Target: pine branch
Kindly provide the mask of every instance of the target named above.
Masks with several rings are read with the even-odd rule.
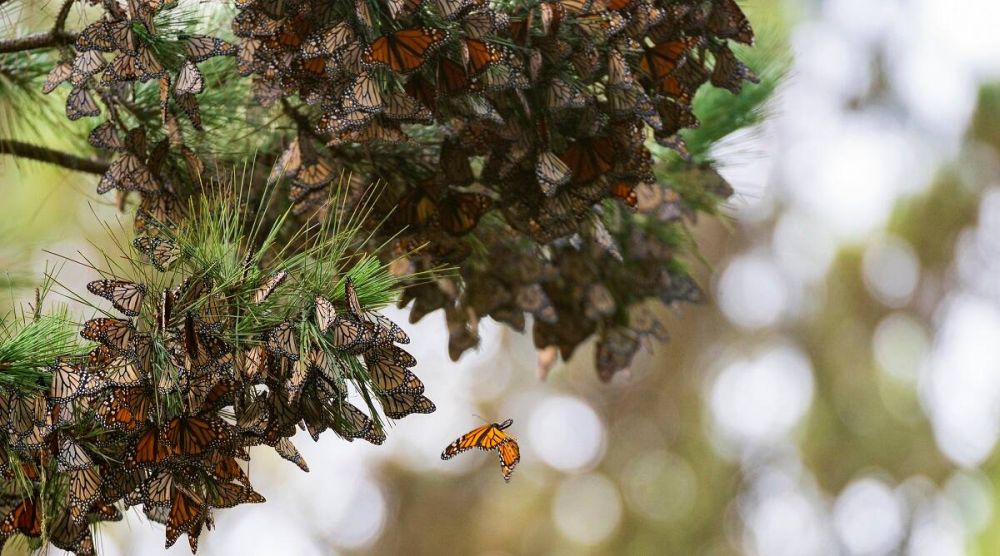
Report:
[[[77,171],[101,175],[107,172],[110,165],[108,161],[97,159],[86,158],[40,146],[8,139],[0,139],[0,154],[6,154],[53,164]]]
[[[11,53],[58,46],[74,42],[77,37],[77,33],[68,33],[64,29],[70,10],[76,0],[65,0],[58,13],[53,27],[49,32],[33,34],[15,38],[0,40],[0,53]]]

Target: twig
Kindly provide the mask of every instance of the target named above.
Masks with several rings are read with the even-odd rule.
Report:
[[[0,139],[0,154],[7,154],[57,165],[66,168],[82,172],[101,175],[108,171],[110,163],[104,160],[86,158],[40,146],[13,140]]]
[[[54,47],[74,42],[77,38],[77,34],[63,31],[53,32],[38,33],[16,38],[0,40],[0,54],[7,53],[12,53],[44,48]]]
[[[49,32],[33,34],[15,38],[0,40],[0,53],[11,53],[58,46],[74,42],[77,37],[77,33],[69,33],[64,30],[65,24],[72,6],[76,0],[65,0],[57,14],[54,26]]]

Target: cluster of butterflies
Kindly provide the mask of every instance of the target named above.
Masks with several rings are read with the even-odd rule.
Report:
[[[237,47],[218,38],[206,35],[182,35],[170,42],[156,33],[155,16],[164,6],[163,0],[131,0],[124,6],[106,2],[104,16],[83,28],[75,41],[49,73],[42,87],[43,93],[49,94],[64,82],[72,86],[66,102],[66,116],[72,120],[100,115],[102,103],[108,113],[107,119],[90,133],[89,141],[94,147],[118,153],[98,185],[98,194],[116,190],[122,195],[136,190],[150,203],[156,196],[172,193],[173,185],[185,180],[197,182],[204,166],[192,149],[185,145],[178,115],[183,115],[195,130],[203,130],[197,96],[205,90],[205,78],[197,64],[218,56],[235,56]],[[158,87],[158,119],[167,136],[147,150],[145,130],[140,127],[127,128],[124,113],[134,118],[137,109],[133,104],[137,85],[153,81]],[[187,165],[187,176],[178,175],[168,155],[178,151]]]
[[[265,325],[251,337],[234,335],[236,314],[254,314],[254,321],[274,321],[282,305],[275,300],[290,274],[280,271],[258,277],[249,271],[250,292],[217,286],[207,277],[190,277],[179,285],[156,290],[150,285],[108,277],[88,284],[89,292],[107,300],[122,317],[97,317],[85,323],[80,336],[97,344],[87,357],[66,357],[53,364],[50,390],[34,397],[0,396],[12,456],[2,461],[21,462],[22,472],[35,491],[0,499],[0,540],[17,533],[36,538],[43,533],[42,508],[57,508],[66,515],[48,523],[49,538],[60,547],[81,554],[94,553],[89,524],[121,517],[120,510],[139,505],[150,520],[165,524],[167,548],[185,533],[194,552],[202,529],[213,527],[214,510],[265,501],[253,488],[239,461],[249,460],[249,446],[266,445],[307,472],[308,466],[289,438],[302,428],[316,440],[327,429],[348,440],[359,438],[378,445],[386,439],[381,423],[348,401],[350,383],[371,408],[376,399],[389,420],[437,409],[423,394],[425,386],[411,370],[417,361],[398,345],[410,342],[403,329],[379,313],[363,308],[351,277],[344,278],[344,298],[336,303],[319,294],[308,311],[295,310],[296,317]],[[143,236],[133,242],[144,258],[161,271],[169,271],[183,254],[168,238]],[[47,468],[65,484],[63,500],[46,500],[37,486]],[[3,468],[4,477],[14,477],[12,469]]]
[[[656,183],[647,137],[686,155],[678,130],[699,125],[691,109],[695,93],[706,83],[738,93],[744,82],[758,79],[732,52],[730,42],[752,44],[754,35],[746,18],[734,0],[567,0],[499,5],[477,0],[400,0],[386,3],[255,0],[236,4],[240,11],[234,23],[240,73],[254,76],[254,89],[263,103],[296,96],[311,128],[290,144],[277,162],[292,162],[290,198],[299,215],[324,209],[331,185],[346,170],[362,183],[381,182],[389,187],[375,213],[390,215],[379,232],[396,247],[391,256],[409,255],[406,273],[448,264],[461,266],[461,284],[447,279],[407,288],[403,303],[416,298],[412,318],[443,307],[447,313],[452,358],[478,344],[477,321],[486,315],[523,330],[527,314],[533,315],[538,348],[555,347],[567,358],[583,340],[598,334],[597,364],[603,379],[628,366],[639,347],[666,334],[635,303],[654,297],[667,302],[700,300],[701,290],[671,264],[673,247],[654,232],[625,220],[609,229],[597,208],[609,199],[661,222],[679,219],[687,210],[678,195]],[[318,137],[327,141],[329,149],[316,148]]]

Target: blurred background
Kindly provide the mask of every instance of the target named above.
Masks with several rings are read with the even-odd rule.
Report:
[[[835,554],[940,556],[1000,554],[1000,462],[994,453],[1000,430],[1000,84],[1000,4],[994,0],[753,0],[743,3],[759,34],[789,45],[793,62],[763,124],[726,140],[715,153],[736,190],[723,220],[701,220],[695,228],[704,260],[697,273],[711,300],[705,305],[655,309],[663,314],[673,339],[638,357],[630,373],[605,386],[595,377],[591,347],[539,378],[530,338],[484,322],[482,347],[453,364],[448,358],[443,314],[431,315],[407,330],[425,340],[412,349],[438,412],[399,421],[382,447],[324,437],[317,445],[305,436],[296,442],[313,470],[306,475],[268,450],[254,454],[250,477],[269,503],[218,512],[217,529],[202,538],[202,554],[640,554],[801,556]],[[0,267],[34,275],[109,239],[91,213],[117,229],[116,210],[94,197],[92,178],[37,164],[0,159]],[[493,454],[469,453],[444,463],[438,454],[456,436],[477,425],[512,417],[523,460],[506,485]],[[106,555],[162,553],[163,530],[131,512],[122,523],[101,530],[99,549]],[[67,286],[79,289],[92,278],[87,270],[68,263],[58,276]]]

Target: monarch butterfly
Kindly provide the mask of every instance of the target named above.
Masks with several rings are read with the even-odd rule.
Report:
[[[195,97],[193,94],[175,94],[174,98],[178,105],[191,122],[192,126],[199,131],[203,131],[202,121],[199,106]]]
[[[368,415],[347,401],[341,400],[339,404],[339,411],[331,412],[335,417],[330,423],[331,428],[340,436],[349,440],[360,438],[379,446],[385,441],[386,437],[384,433]]]
[[[759,83],[759,78],[746,65],[739,61],[728,46],[722,46],[712,49],[715,59],[715,63],[710,78],[712,85],[726,89],[737,95],[742,89],[742,81],[749,81],[753,83]]]
[[[132,351],[132,335],[136,332],[130,321],[110,318],[97,318],[86,322],[80,334],[83,338],[101,343],[111,348],[124,352]]]
[[[358,74],[353,81],[344,91],[342,99],[342,104],[345,110],[352,111],[360,111],[375,114],[382,112],[384,108],[383,103],[383,94],[381,86],[369,71],[363,71]]]
[[[207,421],[200,418],[185,416],[179,416],[170,420],[165,427],[163,438],[166,444],[172,447],[176,454],[186,456],[195,456],[200,454],[210,447],[223,443],[227,438],[227,426],[221,421]]]
[[[567,82],[561,79],[553,79],[546,90],[545,96],[547,107],[553,110],[560,110],[579,109],[585,107],[588,102],[588,98],[579,89]]]
[[[0,525],[0,538],[5,539],[16,533],[21,533],[29,537],[37,537],[41,536],[41,528],[42,522],[37,499],[32,496],[24,499],[13,508],[4,518]]]
[[[245,503],[263,503],[267,500],[260,494],[248,487],[230,483],[210,485],[207,501],[208,505],[217,508],[230,508]]]
[[[570,181],[571,175],[569,167],[557,156],[549,151],[539,154],[536,165],[535,174],[543,194],[550,197],[555,194],[559,187],[563,186]]]
[[[52,382],[50,387],[49,398],[53,403],[67,404],[81,395],[93,393],[95,385],[101,381],[97,378],[84,371],[79,365],[67,362],[58,362],[50,367],[52,374]]]
[[[659,83],[658,91],[684,105],[690,105],[694,95],[698,88],[709,79],[710,75],[703,65],[690,58],[688,61],[679,67],[666,78]]]
[[[252,38],[269,37],[275,35],[281,27],[281,22],[272,18],[261,11],[251,10],[246,10],[239,13],[234,19],[232,25],[233,34],[242,38]]]
[[[125,315],[132,317],[137,316],[146,292],[146,287],[142,284],[119,280],[106,280],[93,281],[87,284],[87,289],[92,293],[111,301],[113,306]]]
[[[142,494],[142,504],[155,507],[165,507],[170,505],[173,501],[174,489],[174,480],[173,473],[168,469],[163,469],[154,475],[141,486]]]
[[[389,394],[395,393],[422,394],[424,389],[423,383],[408,369],[416,365],[416,360],[406,351],[394,346],[389,346],[363,353],[363,357],[369,374],[376,387]]]
[[[401,392],[392,394],[377,396],[387,417],[393,419],[401,419],[411,414],[428,414],[436,411],[436,406],[431,400],[420,394],[413,394]]]
[[[356,36],[351,26],[345,22],[340,22],[329,28],[317,32],[307,38],[302,47],[302,55],[304,59],[308,59],[327,56],[334,56],[345,46],[355,41]]]
[[[101,493],[101,475],[96,467],[88,467],[69,472],[69,490],[70,516],[75,523],[81,523],[85,520],[87,511],[98,499]]]
[[[515,304],[519,309],[531,313],[543,322],[554,323],[558,318],[554,308],[550,299],[540,284],[534,283],[535,284],[523,285],[518,287],[515,292]]]
[[[111,164],[107,172],[102,176],[97,189],[98,194],[104,194],[114,188],[124,192],[131,191],[139,191],[144,193],[155,194],[160,190],[156,179],[147,167],[133,153],[125,153]]]
[[[146,414],[149,404],[148,394],[141,388],[122,388],[111,390],[111,395],[98,406],[97,411],[98,416],[102,418],[107,427],[117,430],[133,431],[137,429],[145,422]]]
[[[162,431],[154,425],[150,425],[136,441],[132,453],[127,455],[126,460],[126,466],[130,467],[143,466],[158,465],[174,455],[173,449],[164,442]]]
[[[42,88],[43,94],[51,93],[58,85],[70,78],[73,71],[73,63],[64,61],[59,63],[50,71]]]
[[[706,30],[718,37],[724,39],[732,39],[738,42],[750,45],[754,43],[754,34],[749,22],[739,6],[734,0],[713,0],[713,6],[706,23]]]
[[[491,10],[482,10],[471,13],[462,19],[461,23],[467,37],[473,39],[480,39],[494,35],[500,30],[505,29],[509,26],[510,22],[509,17]]]
[[[176,95],[187,94],[197,94],[201,93],[204,87],[204,76],[191,60],[186,60],[182,65],[174,85],[174,91]]]
[[[628,23],[628,18],[617,12],[609,12],[605,11],[591,14],[578,16],[576,21],[580,29],[586,33],[593,36],[598,40],[605,40],[622,31]]]
[[[160,272],[164,272],[180,257],[181,253],[180,249],[172,241],[162,238],[145,236],[137,238],[133,241],[133,245],[140,253],[146,259]]]
[[[101,53],[95,50],[82,52],[73,60],[70,81],[75,86],[80,86],[86,82],[92,75],[100,71],[105,67],[106,63]]]
[[[507,60],[509,54],[504,51],[501,47],[478,39],[465,39],[464,44],[467,63],[471,73],[474,76],[482,72],[490,66]]]
[[[197,63],[218,56],[231,56],[236,54],[237,48],[231,44],[221,39],[215,37],[199,35],[188,36],[185,42],[185,49],[188,60],[192,62]]]
[[[666,78],[676,69],[685,62],[690,53],[701,44],[701,39],[694,37],[684,37],[676,40],[661,42],[644,49],[640,58],[638,69],[654,83],[658,83]]]
[[[204,507],[179,489],[176,489],[166,523],[166,547],[168,548],[174,544],[181,534],[188,534],[189,542],[192,552],[196,552],[201,520],[205,519],[206,511]]]
[[[268,375],[268,356],[267,351],[263,345],[258,344],[251,347],[245,351],[242,363],[240,368],[245,379],[249,381],[256,381],[259,377]]]
[[[358,110],[350,110],[348,111],[330,111],[323,114],[320,118],[317,124],[317,128],[320,132],[336,136],[341,134],[348,130],[357,128],[365,125],[375,117],[375,113]]]
[[[627,369],[639,347],[639,343],[632,331],[622,328],[612,328],[604,331],[596,344],[595,357],[599,377],[606,382],[611,380],[616,372]]]
[[[441,58],[438,68],[437,85],[439,91],[445,95],[455,95],[469,92],[472,88],[472,82],[469,78],[465,67],[447,58]]]
[[[148,378],[143,369],[139,366],[130,354],[123,354],[111,361],[105,370],[104,379],[113,386],[122,387],[133,387],[142,384]]]
[[[73,552],[79,556],[94,554],[92,537],[89,528],[83,523],[76,523],[71,519],[72,515],[70,511],[64,511],[52,522],[48,530],[50,542],[58,548]]]
[[[88,136],[88,143],[97,148],[100,148],[122,152],[126,149],[125,144],[118,134],[113,123],[109,120],[102,123],[93,129]]]
[[[83,117],[92,117],[100,114],[100,109],[87,88],[83,87],[77,87],[72,90],[67,98],[66,107],[66,113],[68,118],[75,121]]]
[[[612,168],[615,157],[615,152],[613,142],[606,138],[598,137],[579,140],[570,144],[561,156],[561,158],[571,170],[573,183],[589,183],[600,177]]]
[[[362,55],[362,62],[369,66],[386,66],[395,72],[403,74],[411,72],[419,68],[427,61],[426,57],[439,48],[450,39],[450,33],[441,29],[424,27],[399,31],[381,36],[368,46]]]
[[[109,23],[105,20],[100,20],[86,26],[80,33],[75,41],[74,46],[77,51],[83,52],[91,50],[97,50],[103,52],[111,52],[117,49],[118,45],[113,41],[107,25]]]
[[[308,465],[292,442],[287,438],[282,437],[274,446],[274,448],[280,457],[295,464],[301,469],[306,472],[310,471]]]
[[[71,471],[76,471],[94,467],[94,462],[82,447],[70,437],[63,433],[60,437],[58,454],[57,455],[58,469],[60,472]]]
[[[397,120],[406,120],[412,123],[430,123],[433,117],[432,113],[416,99],[401,91],[398,91],[388,95],[384,99],[384,108],[383,115],[385,117]]]
[[[442,460],[447,460],[462,452],[475,448],[488,451],[493,449],[497,450],[503,474],[505,481],[509,481],[514,468],[519,461],[519,448],[515,438],[503,432],[513,424],[513,419],[508,419],[500,423],[494,423],[478,427],[458,438],[443,451],[441,455]]]
[[[274,291],[279,285],[283,283],[288,276],[288,271],[279,271],[268,276],[265,280],[253,293],[251,299],[254,304],[259,304],[266,300]]]
[[[311,367],[304,359],[300,358],[293,366],[292,372],[290,376],[285,382],[285,389],[287,393],[288,402],[294,404],[299,398],[310,375]]]
[[[273,328],[267,333],[265,346],[268,351],[275,354],[280,355],[294,361],[298,359],[298,345],[292,323],[286,321],[279,324]]]
[[[486,4],[486,0],[435,0],[435,4],[442,17],[449,20],[457,19],[473,8],[482,6]]]
[[[626,182],[621,180],[611,183],[610,190],[611,195],[621,200],[630,208],[635,209],[638,203],[638,196],[633,186]]]

